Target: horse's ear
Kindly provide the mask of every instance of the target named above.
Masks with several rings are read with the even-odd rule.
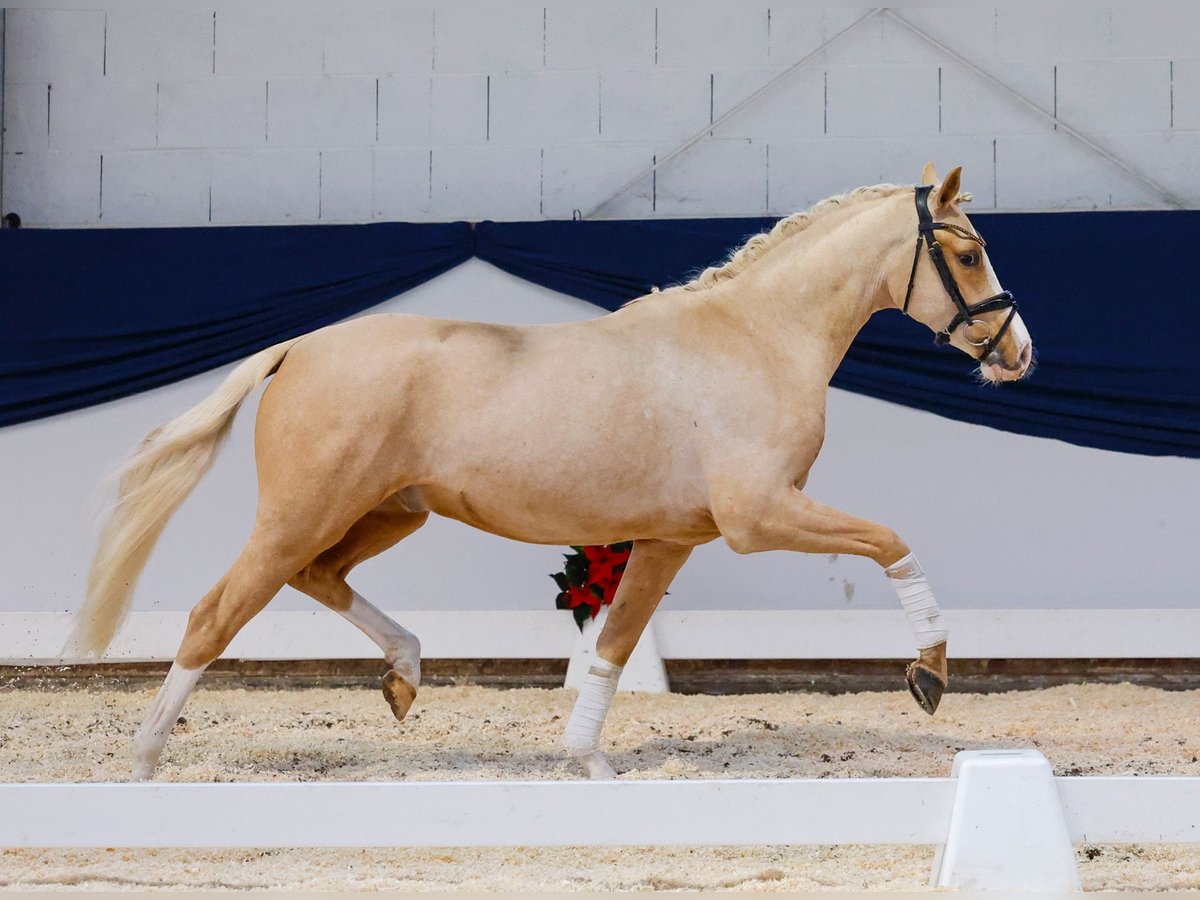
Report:
[[[937,194],[936,207],[943,210],[957,199],[961,183],[961,174],[962,170],[961,166],[955,168],[948,174],[938,190]]]
[[[930,161],[924,166],[920,182],[921,185],[935,185],[941,180],[937,174],[933,161]]]

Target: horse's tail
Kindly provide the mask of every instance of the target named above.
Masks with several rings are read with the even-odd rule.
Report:
[[[211,466],[232,425],[237,409],[254,388],[277,370],[290,348],[300,339],[296,338],[269,347],[242,362],[208,398],[171,422],[152,430],[112,478],[118,480],[118,495],[114,509],[103,528],[89,574],[86,598],[62,653],[64,659],[103,655],[123,622],[132,599],[134,586],[167,522]]]

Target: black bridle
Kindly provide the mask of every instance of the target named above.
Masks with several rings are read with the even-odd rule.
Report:
[[[978,343],[967,339],[971,345],[982,348],[978,360],[983,360],[994,351],[1009,328],[1017,309],[1017,305],[1010,291],[1003,291],[974,304],[968,304],[963,297],[945,259],[943,249],[933,233],[937,230],[945,230],[976,243],[982,248],[986,244],[981,237],[955,224],[934,221],[928,206],[928,198],[933,185],[916,186],[915,200],[919,223],[915,252],[902,310],[907,316],[923,242],[927,249],[945,290],[957,309],[956,314],[942,331],[935,333],[935,343],[942,345],[949,343],[952,334],[960,325],[973,325],[977,314],[1009,308],[1009,313],[995,334]]]

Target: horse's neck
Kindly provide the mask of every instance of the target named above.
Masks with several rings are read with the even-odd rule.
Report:
[[[875,311],[888,304],[886,272],[897,242],[889,239],[882,210],[876,209],[874,215],[846,217],[835,229],[796,234],[724,285],[719,300],[728,315],[745,322],[759,341],[778,346],[781,356],[796,356],[795,350],[805,348],[809,360],[819,359],[829,379],[857,334]]]

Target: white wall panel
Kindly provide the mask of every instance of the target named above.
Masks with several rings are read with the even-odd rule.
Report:
[[[936,65],[883,65],[879,66],[838,66],[828,70],[827,134],[839,137],[890,136],[913,136],[937,133],[937,108],[938,74]]]
[[[546,69],[580,69],[609,72],[627,69],[645,69],[655,65],[655,6],[640,0],[610,0],[604,3],[559,3],[546,6],[545,31]]]
[[[700,70],[639,69],[604,73],[600,81],[600,133],[603,140],[634,141],[684,141],[710,121],[710,73]]]
[[[172,78],[191,78],[212,74],[214,54],[214,12],[210,9],[131,8],[112,10],[106,13],[105,46],[105,74],[112,77],[153,79]]]
[[[653,165],[654,147],[648,144],[611,143],[586,146],[549,146],[544,149],[542,163],[542,200],[541,215],[547,218],[572,218],[576,210],[585,214],[627,183],[631,178]],[[639,218],[649,216],[652,208],[653,179],[647,176],[606,213],[615,218]]]
[[[7,10],[5,22],[5,81],[16,82],[49,79],[99,77],[104,74],[104,46],[105,12],[96,10],[63,10],[15,8]]]
[[[267,81],[263,80],[211,76],[203,79],[183,80],[163,80],[157,84],[157,145],[161,148],[188,148],[203,149],[219,147],[228,149],[262,147],[266,144]]]
[[[993,52],[998,59],[1017,60],[1053,58],[1059,61],[1102,58],[1110,55],[1112,43],[1112,12],[1110,8],[1080,5],[1062,8],[1055,12],[1027,7],[996,8],[996,39]],[[1169,20],[1160,13],[1160,28]]]
[[[433,14],[434,52],[433,69],[438,72],[481,73],[493,74],[537,70],[542,66],[545,52],[544,29],[547,14],[545,4],[531,0],[508,0],[502,4],[483,0],[458,0],[458,2],[438,4]]]
[[[1174,60],[1170,70],[1172,75],[1172,121],[1174,129],[1189,130],[1200,130],[1200,57]],[[1200,46],[1196,52],[1200,55]]]
[[[535,147],[479,145],[439,148],[432,153],[432,207],[437,210],[440,218],[452,219],[485,217],[497,220],[522,220],[539,218],[541,182],[541,150]],[[481,210],[489,210],[486,216],[479,215]]]
[[[486,76],[476,74],[436,75],[431,78],[431,104],[429,128],[430,142],[434,146],[481,143],[486,141],[488,136],[488,88]]]
[[[10,10],[8,24],[6,151],[42,155],[55,151],[197,150],[209,152],[217,169],[223,153],[257,149],[409,148],[404,179],[372,176],[371,215],[426,220],[568,213],[579,183],[600,203],[600,185],[623,185],[608,164],[642,144],[663,155],[870,10],[722,0],[602,3],[439,1],[372,7],[353,3],[339,8],[234,8],[204,9]],[[745,139],[762,148],[764,181],[769,143],[777,163],[814,155],[824,166],[785,173],[758,192],[744,166],[714,170],[684,157],[666,164],[647,187],[609,207],[632,216],[704,209],[715,215],[748,215],[802,197],[822,198],[830,183],[871,184],[923,156],[943,167],[966,163],[982,206],[987,197],[986,146],[1008,147],[1008,159],[994,168],[992,196],[1000,209],[1162,206],[1161,198],[1110,166],[900,25],[881,14],[719,128],[717,140]],[[1159,169],[1177,194],[1190,195],[1191,140],[1170,138],[1200,129],[1200,13],[1190,7],[1150,6],[1126,9],[905,8],[900,14],[1106,146],[1122,146],[1134,168]],[[335,191],[314,185],[304,202],[253,203],[260,217],[280,209],[280,222],[318,221],[327,199],[338,216],[361,216],[366,180],[359,170],[342,209]],[[83,204],[45,203],[6,172],[10,197],[21,197],[28,225],[80,224]],[[440,183],[431,194],[428,174],[416,188],[407,173],[429,155],[442,160]],[[182,196],[177,224],[194,221],[194,206]],[[169,220],[170,195],[164,195],[152,221]],[[49,86],[50,133],[41,124],[47,106],[38,86]],[[71,222],[40,215],[77,206]],[[662,209],[655,201],[655,180],[669,186]],[[548,149],[555,168],[548,194],[544,163]],[[522,147],[529,152],[491,153],[487,145]],[[711,182],[730,171],[736,181],[721,190]],[[58,163],[42,161],[19,171],[44,171]],[[350,175],[330,158],[330,178]],[[595,149],[611,142],[624,145],[611,153]],[[1124,142],[1122,134],[1154,136]]]
[[[838,24],[827,16],[828,10],[803,4],[774,4],[769,7],[767,59],[772,67],[786,67],[817,49],[830,37],[829,26]],[[852,19],[858,17],[853,15],[854,10],[849,10]],[[859,10],[858,15],[864,14],[868,10]]]
[[[43,154],[4,154],[5,173],[4,196],[6,211],[17,210],[27,223],[51,222],[67,225],[97,224],[99,220],[100,196],[100,153],[82,152],[51,152]]]
[[[156,141],[156,83],[150,80],[120,80],[109,78],[78,80],[70,79],[53,82],[49,97],[50,107],[50,147],[57,150],[108,150],[154,148]]]
[[[823,70],[812,69],[791,73],[713,133],[716,137],[755,139],[760,141],[797,140],[821,136],[825,129],[825,79]],[[715,72],[713,78],[713,117],[715,121],[779,74],[778,69],[741,69]]]
[[[877,57],[873,58],[864,55],[859,61],[863,64],[944,64],[949,61],[943,53],[924,39],[890,18],[880,17],[879,22],[879,48]],[[835,51],[831,56],[834,62],[839,61],[839,52],[852,52],[856,48],[870,50],[870,44],[865,35],[847,41],[847,51]],[[896,12],[903,14],[908,10],[897,8]]]
[[[997,140],[996,159],[997,207],[1012,209],[1047,210],[1059,208],[1086,209],[1108,205],[1112,186],[1113,169],[1109,164],[1078,145],[1063,140],[1061,135],[1050,134],[1000,136]]]
[[[696,147],[694,151],[680,158],[669,168],[659,171],[657,181],[657,211],[660,215],[695,217],[719,215],[722,209],[743,208],[747,214],[764,213],[767,201],[766,145],[743,140],[712,140]],[[670,148],[660,147],[660,153]]]
[[[209,220],[211,155],[200,151],[151,152],[147,151],[124,151],[105,154],[101,221],[109,225],[206,225]]]
[[[401,75],[382,76],[378,81],[378,143],[382,145],[419,145],[428,146],[430,142],[430,119],[432,95],[432,87],[430,75]]]
[[[422,148],[386,148],[373,151],[372,206],[374,218],[383,220],[406,221],[425,221],[432,218],[431,196],[432,160],[433,151]]]
[[[1175,2],[1171,3],[1147,3],[1113,6],[1110,11],[1111,21],[1111,51],[1114,56],[1155,57],[1182,57],[1195,56],[1200,50],[1197,46],[1196,35],[1200,33],[1200,4]]]
[[[595,142],[600,135],[600,76],[594,73],[572,72],[498,74],[490,77],[490,92],[488,137],[494,143],[527,144]]]
[[[213,155],[212,160],[212,222],[222,224],[258,224],[315,221],[319,211],[319,154],[317,150],[273,150],[269,151],[231,151]]]
[[[326,74],[368,74],[376,76],[398,73],[427,73],[431,71],[433,60],[433,4],[404,3],[389,7],[360,8],[344,5],[326,19],[324,31],[324,70]]]
[[[284,78],[269,80],[267,94],[267,143],[273,147],[298,147],[317,148],[366,147],[375,143],[376,125],[376,78],[356,76]]]
[[[49,148],[49,102],[50,86],[45,82],[5,83],[4,88],[4,149],[6,153],[45,153]]]
[[[217,11],[216,24],[215,75],[268,78],[289,75],[320,75],[323,71],[324,34],[329,25],[329,12],[318,12],[313,6],[298,13],[282,6],[263,7],[247,5],[223,7]]]
[[[991,70],[999,56],[998,46],[999,10],[991,7],[959,4],[954,6],[926,7],[910,7],[894,10],[904,19],[983,67]],[[939,50],[930,47],[928,61],[938,63],[946,62]],[[1004,70],[1019,69],[1024,65],[1007,61]],[[889,21],[889,29],[899,30],[903,27]]]
[[[1200,169],[1200,131],[1106,135],[1105,144],[1119,155],[1142,161],[1146,172],[1153,178],[1183,200],[1191,208],[1200,207],[1200,181],[1196,176]],[[1114,169],[1111,179],[1111,192],[1113,205],[1141,206],[1148,205],[1156,199],[1147,187]]]
[[[325,150],[320,152],[320,202],[319,219],[323,222],[367,222],[373,219],[372,200],[374,164],[374,151],[370,148]]]
[[[1045,133],[1050,127],[1045,119],[976,74],[951,63],[941,65],[940,116],[940,132],[947,134],[969,135],[1030,134]],[[1048,113],[1054,113],[1055,91],[1054,67],[1049,64],[1027,62],[1017,66],[995,67],[1003,82]]]
[[[820,200],[865,184],[878,183],[880,179],[879,141],[871,138],[834,138],[792,142],[770,142],[768,158],[768,185],[771,214],[785,215],[804,210]]]
[[[663,0],[657,3],[657,65],[665,67],[692,68],[706,68],[719,59],[727,66],[763,66],[769,63],[767,51],[768,3],[761,0],[734,3],[712,2],[695,3],[690,0]]]
[[[488,76],[476,74],[453,74],[449,75],[419,76],[400,75],[381,78],[379,82],[379,120],[378,143],[382,145],[414,145],[431,146],[480,143],[488,141],[488,117],[489,95]]]
[[[1170,62],[1165,59],[1106,59],[1102,60],[1070,60],[1057,65],[1058,117],[1075,128],[1086,128],[1093,133],[1163,131],[1170,127]]]

